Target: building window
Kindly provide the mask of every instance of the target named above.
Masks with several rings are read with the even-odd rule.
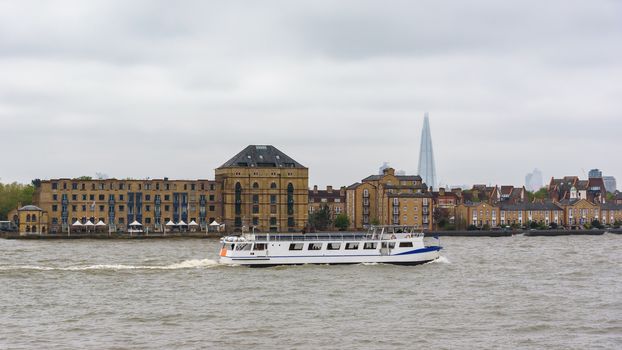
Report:
[[[54,212],[58,211],[58,206],[56,205],[52,205],[52,211],[56,211]]]
[[[58,183],[55,182],[51,184],[53,190],[57,190],[58,188]]]
[[[271,217],[270,220],[270,225],[275,225],[277,224],[277,220],[276,217]]]
[[[252,186],[253,189],[259,189],[259,184],[256,182],[254,182]]]
[[[170,211],[170,206],[169,205],[165,205],[164,208],[165,211]]]
[[[151,196],[149,195],[145,195],[145,199],[146,201],[150,201],[151,200]]]
[[[209,195],[209,201],[214,201],[215,196],[213,195]]]
[[[106,209],[105,208],[104,205],[100,205],[99,207],[99,211],[102,212]]]
[[[275,195],[270,195],[270,204],[276,204],[277,202],[277,196]]]
[[[215,206],[214,205],[210,205],[209,207],[209,211],[215,211]]]
[[[146,205],[145,207],[145,211],[147,211],[147,212],[151,211],[150,205]]]
[[[292,183],[289,183],[287,189],[287,201],[288,215],[293,215],[294,213],[294,188]]]
[[[274,182],[272,182],[270,186],[271,189],[275,189],[277,188],[277,184]]]
[[[124,205],[119,205],[119,211],[122,212],[123,212],[125,208]]]

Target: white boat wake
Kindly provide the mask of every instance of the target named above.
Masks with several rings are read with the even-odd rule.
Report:
[[[208,268],[221,265],[216,260],[208,259],[192,259],[168,265],[133,265],[111,264],[82,265],[63,267],[42,266],[30,265],[6,266],[0,266],[0,271],[5,270],[27,270],[50,271],[78,271],[101,270],[171,270],[197,268]]]
[[[451,262],[447,257],[443,256],[438,256],[440,257],[436,259],[427,263],[428,264],[438,264],[436,263],[445,264],[451,264]]]

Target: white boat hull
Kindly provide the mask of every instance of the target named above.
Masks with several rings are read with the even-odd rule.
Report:
[[[343,255],[312,255],[290,256],[272,256],[268,255],[262,256],[234,257],[220,256],[220,264],[252,266],[267,266],[290,265],[313,264],[348,264],[371,263],[396,264],[403,265],[414,265],[421,264],[435,260],[440,256],[440,247],[432,246],[394,255],[382,255],[378,253],[374,254],[364,255],[359,254]]]

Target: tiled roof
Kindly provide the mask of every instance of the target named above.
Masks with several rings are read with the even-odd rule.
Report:
[[[617,204],[612,202],[608,202],[606,203],[600,204],[601,209],[606,210],[622,210],[622,204]]]
[[[550,211],[558,210],[562,210],[562,208],[556,204],[551,202],[536,202],[534,203],[529,202],[525,203],[521,203],[509,204],[504,203],[500,204],[501,210],[506,210],[510,211],[517,210],[552,210]]]
[[[221,166],[220,168],[242,167],[277,168],[304,168],[304,166],[282,152],[275,147],[270,145],[249,145],[236,155]]]
[[[346,188],[348,190],[354,189],[360,186],[362,184],[357,182],[351,185]]]

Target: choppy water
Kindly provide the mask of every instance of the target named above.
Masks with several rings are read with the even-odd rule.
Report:
[[[440,261],[420,266],[365,265],[280,267],[263,269],[221,266],[216,263],[217,242],[213,240],[73,241],[26,241],[0,240],[0,348],[17,349],[81,348],[104,349],[292,348],[309,349],[384,349],[407,348],[462,349],[622,349],[622,236],[607,235],[576,237],[444,238],[441,243],[444,247]]]

